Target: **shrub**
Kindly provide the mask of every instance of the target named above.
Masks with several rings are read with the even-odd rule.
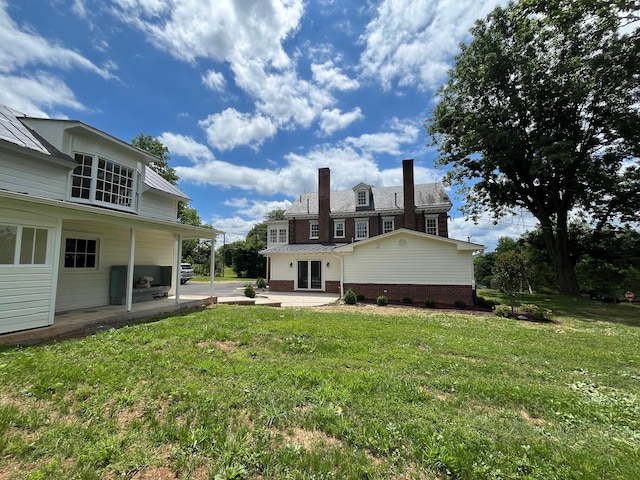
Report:
[[[265,279],[259,277],[256,282],[256,284],[257,288],[264,289],[267,287],[267,283]]]
[[[251,298],[255,298],[256,294],[254,288],[250,285],[246,285],[244,291],[244,295],[247,297]]]
[[[350,289],[348,289],[343,298],[344,303],[350,305],[355,305],[357,301],[357,298],[354,292]]]
[[[406,304],[412,304],[413,302],[413,301],[412,297],[406,296],[402,298],[402,302]]]
[[[357,301],[364,301],[365,299],[365,295],[361,293],[357,293],[359,294],[356,294],[356,297]]]
[[[547,321],[551,320],[551,316],[552,312],[551,310],[543,307],[540,307],[534,304],[524,304],[519,308],[524,312],[528,313],[536,320],[543,321]]]
[[[484,298],[479,296],[476,301],[478,306],[485,308],[492,308],[497,305],[499,303],[492,300],[488,300]]]
[[[466,304],[464,301],[460,300],[456,300],[453,305],[455,306],[453,307],[460,309],[464,309],[466,308]]]
[[[509,318],[511,316],[512,310],[510,306],[506,305],[497,305],[494,310],[496,316],[505,318]]]
[[[379,306],[386,306],[389,302],[387,297],[383,295],[379,296],[378,296],[376,301]]]
[[[427,299],[425,300],[424,301],[424,306],[427,308],[434,308],[436,307],[436,303],[435,300],[431,299]]]

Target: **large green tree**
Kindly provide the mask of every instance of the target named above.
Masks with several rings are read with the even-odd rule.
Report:
[[[569,249],[568,224],[572,210],[580,212],[600,228],[616,220],[636,220],[640,196],[640,39],[638,33],[638,2],[619,0],[523,0],[496,9],[472,28],[472,40],[461,48],[447,82],[439,91],[440,101],[425,125],[440,153],[438,164],[451,167],[446,180],[460,186],[467,199],[465,213],[475,220],[489,210],[497,219],[520,208],[528,210],[540,223],[546,247],[553,263],[559,291],[570,296],[578,293],[578,284]]]
[[[169,165],[169,161],[171,157],[169,150],[162,142],[148,134],[140,133],[130,141],[132,145],[154,155],[157,159],[150,163],[148,166],[158,173],[166,180],[175,186],[179,179],[179,178],[174,168]]]

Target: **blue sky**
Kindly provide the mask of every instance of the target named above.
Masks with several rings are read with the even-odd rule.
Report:
[[[244,238],[248,230],[275,208],[286,208],[298,194],[317,190],[317,168],[330,167],[332,190],[349,189],[360,182],[378,186],[401,185],[401,160],[414,158],[416,183],[441,181],[445,170],[434,167],[435,152],[422,125],[436,103],[435,92],[447,79],[447,71],[474,21],[506,1],[494,0],[392,0],[355,2],[332,0],[0,0],[0,102],[29,115],[80,120],[128,142],[140,132],[159,138],[172,152],[171,164],[181,177],[180,188],[188,194],[202,219],[227,233],[227,242]],[[516,217],[495,226],[488,220],[477,225],[466,221],[457,208],[462,200],[449,191],[454,203],[449,228],[450,236],[484,244],[491,250],[500,236],[517,236],[532,225],[532,220]]]

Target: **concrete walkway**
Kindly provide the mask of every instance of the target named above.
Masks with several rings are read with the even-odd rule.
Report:
[[[307,292],[295,292],[291,293],[287,292],[266,292],[258,291],[254,300],[243,295],[223,297],[218,297],[217,304],[257,305],[280,307],[310,307],[327,305],[336,303],[340,299],[338,294],[315,293]]]

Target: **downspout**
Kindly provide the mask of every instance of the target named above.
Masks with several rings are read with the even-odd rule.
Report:
[[[339,259],[341,263],[340,274],[340,298],[344,298],[344,265],[343,258],[335,254],[333,250],[331,252],[332,256],[333,256]]]

